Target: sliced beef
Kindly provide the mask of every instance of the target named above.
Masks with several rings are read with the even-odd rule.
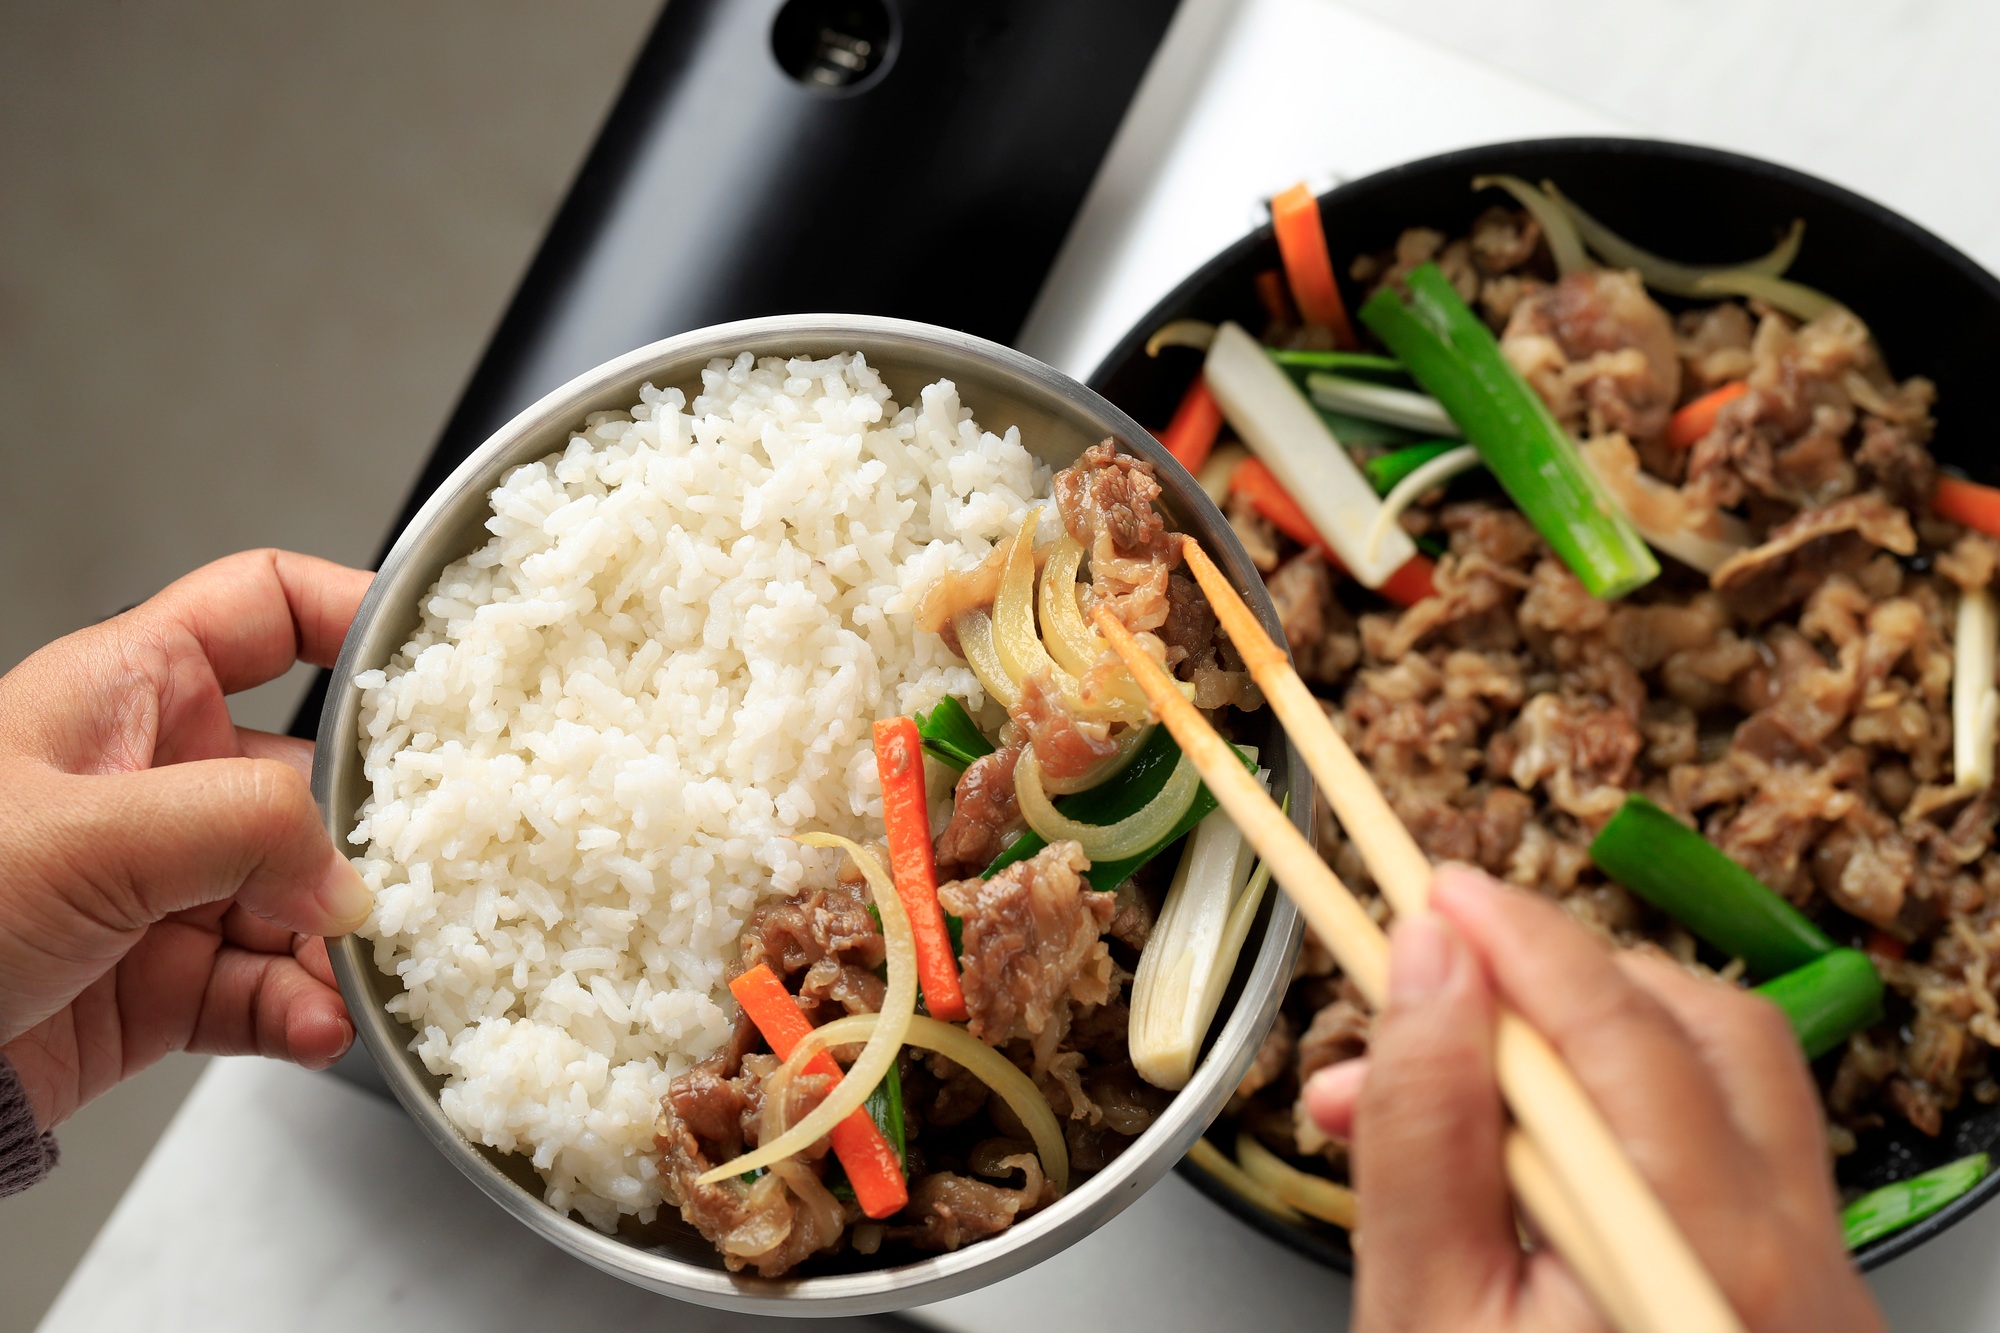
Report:
[[[866,885],[857,879],[843,880],[830,888],[807,890],[785,899],[766,902],[752,912],[740,935],[741,972],[765,963],[800,994],[805,1008],[826,1010],[814,1016],[817,1023],[845,1013],[876,1012],[880,1006],[884,986],[874,973],[886,958],[886,944],[869,911]]]
[[[1054,483],[1057,502],[1067,532],[1090,551],[1093,597],[1111,606],[1122,622],[1134,632],[1160,629],[1168,614],[1168,576],[1179,560],[1179,538],[1167,530],[1164,517],[1153,507],[1161,491],[1150,464],[1120,452],[1109,439],[1086,450],[1077,463],[1057,474]]]
[[[1118,745],[1105,723],[1081,720],[1039,674],[1024,680],[1020,695],[1008,713],[1022,737],[1032,746],[1044,779],[1060,780],[1077,777],[1118,751]]]
[[[956,784],[952,817],[936,845],[935,857],[940,873],[961,873],[983,869],[1003,849],[1010,837],[1024,829],[1017,802],[1014,771],[1022,746],[1012,744],[971,763]]]
[[[1765,541],[1728,559],[1711,574],[1711,584],[1724,595],[1735,614],[1755,624],[1801,602],[1833,573],[1853,573],[1880,548],[1905,557],[1916,553],[1917,540],[1908,515],[1877,492],[1869,492],[1801,513],[1771,531]]]
[[[1647,294],[1637,274],[1609,269],[1574,272],[1514,305],[1502,342],[1502,352],[1546,401],[1559,420],[1576,434],[1598,435],[1617,431],[1643,443],[1661,434],[1680,394],[1681,362],[1673,326],[1666,312]]]

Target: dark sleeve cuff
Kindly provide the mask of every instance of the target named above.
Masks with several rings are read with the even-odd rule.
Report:
[[[59,1161],[58,1146],[52,1133],[38,1133],[33,1110],[11,1064],[4,1056],[0,1056],[0,1198],[15,1194],[39,1182]]]

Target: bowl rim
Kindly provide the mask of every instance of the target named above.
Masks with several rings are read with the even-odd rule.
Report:
[[[1193,1077],[1149,1128],[1107,1167],[1009,1230],[955,1251],[881,1269],[793,1279],[762,1279],[703,1266],[599,1232],[516,1183],[447,1120],[407,1047],[408,1030],[372,1000],[373,944],[353,935],[330,943],[330,959],[359,1035],[393,1094],[436,1147],[491,1199],[545,1239],[596,1267],[641,1287],[706,1306],[768,1315],[823,1316],[877,1313],[959,1295],[1048,1258],[1108,1220],[1167,1174],[1209,1124],[1246,1071],[1283,998],[1304,926],[1289,898],[1273,893],[1265,927],[1234,1006],[1211,1027],[1206,1052]],[[1155,464],[1176,507],[1201,513],[1226,540],[1216,557],[1234,575],[1256,572],[1212,502],[1142,426],[1090,388],[1018,351],[958,331],[878,316],[799,314],[734,321],[661,339],[583,372],[515,415],[468,456],[423,504],[395,541],[357,612],[330,676],[317,734],[311,785],[324,822],[339,847],[350,830],[337,821],[338,779],[357,763],[358,692],[351,687],[369,628],[386,613],[391,591],[411,570],[430,531],[484,499],[505,469],[558,450],[589,412],[636,402],[639,384],[658,374],[682,385],[711,360],[750,351],[770,355],[813,343],[850,351],[895,344],[938,358],[928,377],[951,378],[951,364],[971,361],[1118,438],[1123,447]],[[1287,740],[1287,768],[1297,828],[1310,835],[1311,777]],[[1254,576],[1245,591],[1267,628],[1276,631],[1276,611]],[[533,439],[556,441],[514,457]]]
[[[1573,135],[1509,140],[1462,147],[1396,164],[1346,181],[1316,195],[1322,211],[1340,206],[1346,196],[1406,178],[1452,171],[1493,170],[1506,155],[1569,151],[1607,157],[1630,155],[1671,159],[1747,173],[1786,185],[1893,232],[1942,261],[1989,302],[2000,308],[2000,278],[1948,241],[1900,213],[1843,185],[1780,163],[1721,148],[1647,136]],[[1096,389],[1141,351],[1150,333],[1216,282],[1222,273],[1274,238],[1268,219],[1210,256],[1165,294],[1104,354],[1085,380]],[[1249,1225],[1296,1252],[1341,1272],[1353,1272],[1351,1249],[1322,1230],[1301,1226],[1266,1214],[1192,1160],[1184,1160],[1177,1169],[1205,1195]],[[2000,1169],[1995,1169],[1974,1187],[1933,1214],[1852,1252],[1861,1271],[1876,1269],[1942,1233],[2000,1195]]]

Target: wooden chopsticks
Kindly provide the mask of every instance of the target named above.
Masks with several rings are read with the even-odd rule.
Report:
[[[1512,1012],[1502,1012],[1496,1036],[1496,1061],[1502,1090],[1520,1128],[1506,1146],[1510,1182],[1523,1203],[1622,1333],[1743,1333],[1743,1327],[1579,1084],[1546,1039]],[[1098,627],[1144,689],[1150,704],[1222,805],[1362,993],[1378,1010],[1386,992],[1388,949],[1384,933],[1167,675],[1108,608],[1093,613]],[[1227,580],[1192,539],[1183,539],[1183,553],[1215,611],[1392,906],[1403,914],[1425,909],[1431,864],[1290,664]]]

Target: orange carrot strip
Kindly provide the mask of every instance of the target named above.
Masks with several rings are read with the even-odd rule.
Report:
[[[1347,575],[1347,569],[1298,504],[1261,460],[1251,456],[1238,465],[1231,478],[1231,489],[1243,493],[1260,514],[1291,539],[1319,550],[1335,570]],[[1424,556],[1416,555],[1399,568],[1376,591],[1400,605],[1410,606],[1434,593],[1434,563]]]
[[[1714,426],[1721,408],[1748,392],[1746,381],[1733,381],[1707,393],[1678,409],[1671,417],[1666,430],[1665,442],[1672,447],[1687,449],[1706,436]]]
[[[2000,536],[2000,490],[1955,477],[1939,476],[1932,502],[1934,512],[1939,516],[1992,536]]]
[[[1264,270],[1255,275],[1254,283],[1260,302],[1264,308],[1268,322],[1274,325],[1292,325],[1296,322],[1290,299],[1286,293],[1282,275],[1276,270]]]
[[[964,1021],[967,1011],[957,963],[938,896],[924,781],[921,742],[915,722],[906,716],[875,721],[873,732],[893,881],[907,913],[915,941],[919,985],[929,1014],[943,1021]]]
[[[1340,294],[1317,201],[1303,181],[1275,197],[1271,202],[1274,231],[1292,293],[1305,321],[1329,328],[1337,348],[1351,350],[1358,345]]]
[[[908,1204],[908,1189],[897,1154],[865,1109],[854,1112],[831,1131],[829,1140],[866,1215],[875,1219],[890,1217]],[[760,964],[729,982],[730,990],[779,1059],[787,1059],[814,1027],[768,964]],[[829,1077],[829,1089],[841,1079],[841,1071],[828,1052],[815,1053],[804,1065],[804,1072]]]
[[[1171,421],[1159,437],[1161,444],[1189,473],[1197,473],[1206,461],[1219,435],[1223,418],[1221,408],[1198,373],[1178,405]]]

